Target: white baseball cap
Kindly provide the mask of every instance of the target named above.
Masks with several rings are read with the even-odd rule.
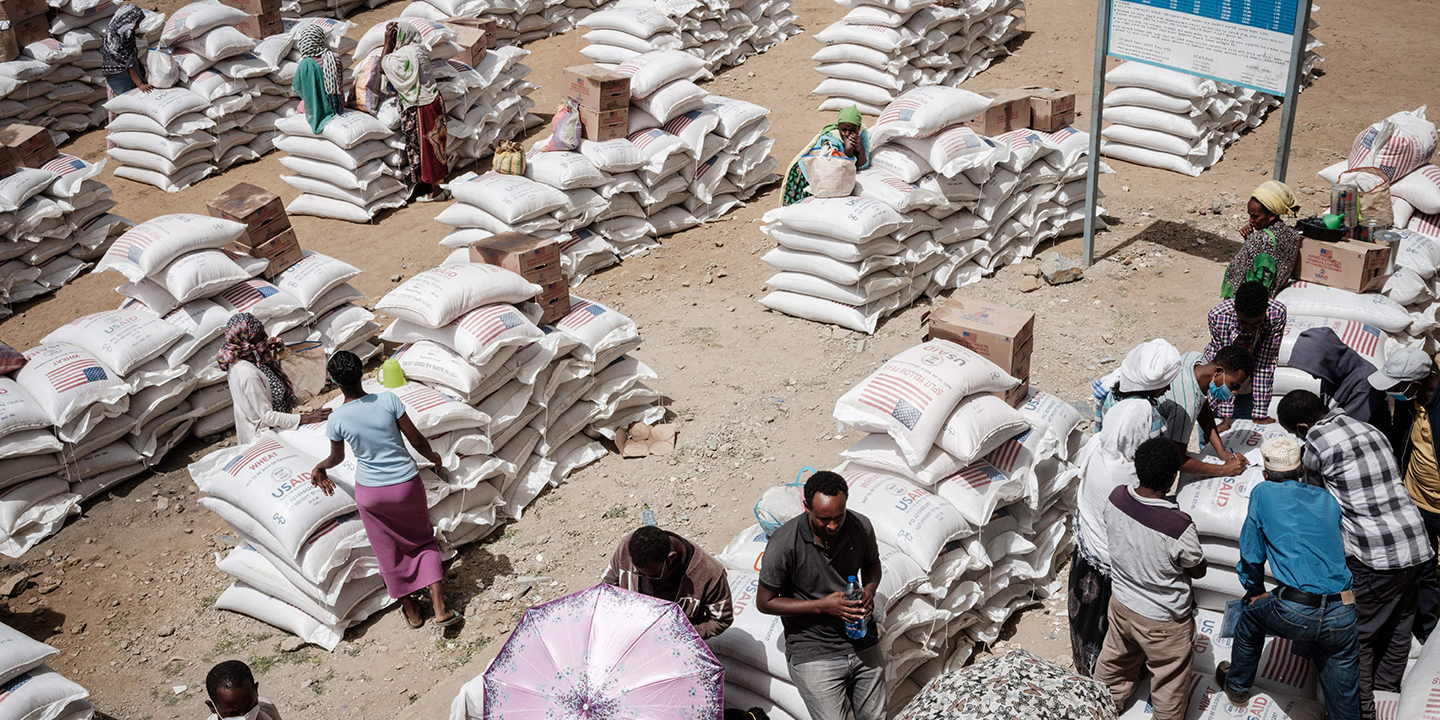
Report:
[[[1398,349],[1389,355],[1383,367],[1369,376],[1369,382],[1375,388],[1382,391],[1389,390],[1402,383],[1421,380],[1428,376],[1433,366],[1433,362],[1430,356],[1419,348],[1406,346]]]

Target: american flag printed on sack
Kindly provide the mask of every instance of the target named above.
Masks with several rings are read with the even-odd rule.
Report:
[[[646,148],[656,140],[666,134],[662,129],[655,128],[639,131],[630,135],[628,139],[634,144],[642,150]]]
[[[1292,640],[1278,637],[1272,639],[1268,654],[1264,659],[1259,671],[1260,676],[1289,688],[1301,689],[1310,675],[1311,665],[1309,660],[1292,653]]]
[[[22,674],[8,681],[4,685],[0,685],[0,701],[4,701],[16,690],[27,683],[33,678],[27,673]]]
[[[910,122],[915,112],[924,102],[921,97],[911,96],[903,96],[889,104],[878,118],[876,126],[894,122]]]
[[[86,169],[87,165],[82,159],[70,155],[60,154],[54,159],[45,164],[41,169],[63,175],[61,176]]]
[[[107,372],[97,360],[75,355],[57,365],[46,373],[46,377],[56,392],[62,393],[92,382],[101,382],[109,379]]]
[[[245,467],[269,453],[280,450],[284,447],[277,441],[273,439],[263,439],[253,445],[224,465],[222,470],[234,476],[238,477]]]
[[[1408,229],[1434,239],[1440,239],[1440,214],[1425,214],[1416,212],[1412,217],[1411,225]]]
[[[1007,480],[1006,476],[993,466],[984,462],[971,464],[948,479],[952,481],[958,481],[978,491],[988,486],[994,482]]]
[[[663,130],[668,133],[677,135],[696,120],[700,117],[701,111],[695,110],[683,114],[672,119],[663,125]]]
[[[234,308],[238,312],[245,312],[257,305],[265,299],[274,295],[279,292],[278,288],[265,282],[253,279],[236,285],[219,296]]]
[[[157,241],[156,237],[143,230],[136,228],[126,233],[113,244],[106,256],[123,257],[130,262],[138,264],[143,257],[147,249]]]
[[[1355,321],[1345,321],[1344,325],[1339,334],[1342,342],[1364,356],[1373,356],[1380,349],[1383,338],[1380,330],[1376,327]]]
[[[493,305],[471,312],[460,321],[459,326],[483,345],[488,343],[507,330],[524,325],[525,321],[513,307],[505,305]]]
[[[403,387],[391,390],[399,397],[409,410],[419,413],[444,405],[448,401],[446,397],[431,387],[412,382]]]
[[[859,398],[860,403],[879,410],[893,417],[908,429],[913,430],[931,400],[931,396],[920,386],[908,378],[895,372],[882,368],[866,382]]]
[[[572,306],[570,313],[556,323],[556,327],[566,327],[572,329],[578,329],[583,327],[596,317],[607,312],[606,308],[587,301],[579,301]]]
[[[1011,475],[1017,466],[1022,454],[1024,443],[1030,436],[1034,429],[1027,429],[1025,432],[1007,441],[993,451],[985,458],[987,462],[1007,476]]]

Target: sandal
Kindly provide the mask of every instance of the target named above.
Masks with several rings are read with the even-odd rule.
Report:
[[[424,618],[420,611],[420,608],[411,599],[411,606],[414,607],[414,617],[412,618],[409,612],[409,608],[402,603],[402,613],[410,627],[414,629],[418,629],[423,627],[425,622]]]
[[[434,622],[435,626],[443,628],[454,625],[462,621],[464,618],[452,610],[449,618],[442,620],[436,619]]]

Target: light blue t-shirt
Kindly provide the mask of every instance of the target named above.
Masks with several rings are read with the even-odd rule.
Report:
[[[369,395],[343,404],[332,412],[327,421],[326,435],[332,441],[346,441],[357,462],[356,483],[368,487],[384,487],[407,481],[418,474],[418,467],[408,451],[397,421],[405,412],[405,405],[394,393],[385,392]]]

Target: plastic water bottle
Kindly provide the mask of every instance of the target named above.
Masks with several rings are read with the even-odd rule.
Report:
[[[648,526],[653,526],[658,527],[658,523],[656,515],[654,511],[648,504],[648,500],[642,501],[641,516],[642,524]]]
[[[846,636],[852,639],[864,638],[867,633],[868,618],[863,618],[857,621],[846,621],[845,626]],[[844,595],[847,600],[859,601],[863,600],[863,591],[857,580],[856,576],[848,576],[847,588]]]

